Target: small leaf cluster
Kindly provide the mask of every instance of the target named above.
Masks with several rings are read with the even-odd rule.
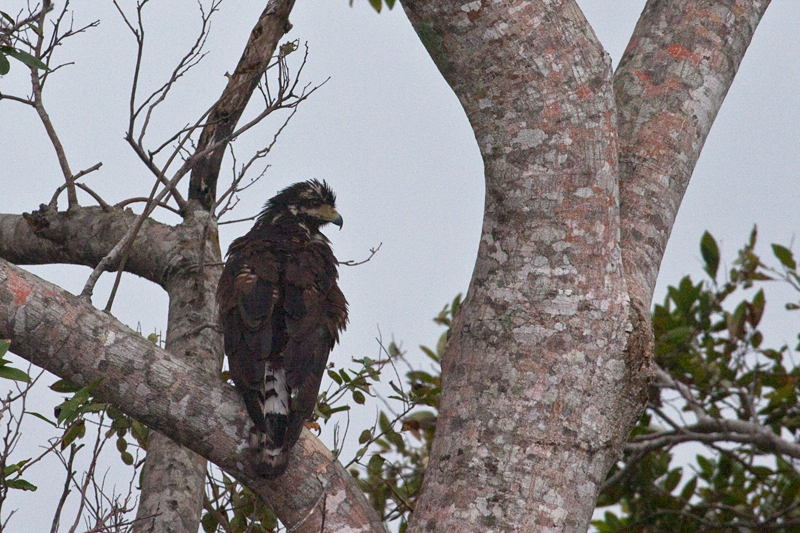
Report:
[[[6,464],[7,457],[3,456],[0,465],[0,494],[4,500],[8,489],[13,489],[27,491],[36,491],[37,487],[23,478],[22,476],[26,467],[31,461],[31,457],[11,464]],[[10,346],[10,341],[0,339],[0,378],[30,384],[32,380],[26,372],[10,366],[10,362],[3,358],[6,354]],[[8,405],[13,399],[3,402],[3,411],[7,411]]]
[[[719,281],[720,255],[716,241],[707,231],[699,243],[708,279],[695,284],[688,275],[678,285],[669,287],[663,304],[654,306],[655,362],[675,381],[672,387],[653,388],[648,408],[631,435],[631,444],[647,443],[655,436],[663,437],[663,445],[646,451],[630,445],[622,461],[613,467],[598,500],[598,507],[618,505],[622,512],[610,510],[592,524],[601,533],[636,531],[668,532],[725,531],[767,531],[800,532],[800,473],[794,460],[778,452],[758,431],[763,430],[794,444],[800,431],[800,408],[796,399],[800,371],[788,346],[767,347],[760,329],[766,306],[764,283],[784,282],[800,292],[800,274],[791,250],[776,244],[771,249],[779,265],[769,268],[755,252],[757,233],[755,227],[727,274],[727,281]],[[693,440],[703,443],[709,452],[674,466],[675,450],[680,443]],[[799,304],[787,304],[787,311],[800,309]],[[752,430],[736,432],[732,427],[746,427]]]
[[[93,390],[100,384],[101,380],[97,380],[84,387],[80,387],[65,380],[59,380],[50,386],[51,390],[60,393],[69,393],[73,395],[54,408],[54,414],[57,422],[53,425],[64,429],[60,442],[60,447],[62,451],[76,440],[85,437],[87,417],[89,413],[102,414],[110,420],[109,427],[106,432],[106,438],[116,437],[116,447],[120,455],[121,460],[127,465],[133,465],[134,457],[128,450],[129,444],[126,437],[129,433],[141,449],[146,450],[149,432],[148,428],[137,421],[122,413],[111,405],[97,400],[93,395]]]
[[[356,404],[365,405],[367,396],[374,397],[373,386],[381,381],[381,373],[386,366],[391,364],[392,358],[397,356],[396,348],[390,348],[388,359],[375,360],[369,357],[353,360],[358,366],[354,368],[336,370],[334,363],[328,363],[327,374],[332,381],[332,386],[320,393],[315,410],[315,418],[320,419],[327,423],[334,414],[350,411],[351,406],[346,402],[349,398]]]
[[[0,75],[8,74],[11,66],[9,57],[16,59],[28,67],[44,70],[48,70],[47,65],[39,59],[29,53],[9,45],[0,43]],[[0,21],[10,24],[11,27],[15,27],[16,21],[7,13],[0,11]],[[26,25],[37,31],[35,27],[31,22]]]
[[[394,7],[396,0],[368,0],[372,8],[378,13],[380,13],[384,5],[390,10]],[[352,7],[354,0],[350,0],[350,6]]]
[[[271,509],[254,493],[239,483],[220,471],[221,478],[217,479],[209,474],[204,503],[204,512],[201,519],[201,525],[205,533],[212,533],[220,530],[229,533],[270,533],[278,530],[278,521]]]
[[[431,363],[431,370],[413,369],[406,373],[404,387],[389,381],[394,394],[389,398],[400,402],[404,407],[399,415],[380,411],[376,428],[362,432],[358,442],[364,445],[354,461],[360,468],[353,467],[349,470],[385,522],[399,521],[398,531],[406,531],[409,514],[413,511],[427,466],[436,425],[441,392],[441,362],[449,334],[450,325],[461,304],[460,294],[447,306],[433,320],[448,329],[440,336],[434,349],[424,346],[419,347]],[[369,460],[364,464],[361,459],[369,449]]]

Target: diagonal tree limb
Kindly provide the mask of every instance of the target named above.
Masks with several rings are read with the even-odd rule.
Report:
[[[242,56],[234,72],[229,76],[227,85],[211,112],[199,140],[196,153],[204,151],[208,146],[218,143],[212,152],[204,156],[192,169],[189,192],[189,199],[198,200],[206,210],[210,210],[216,201],[216,188],[222,160],[230,138],[252,94],[267,68],[279,41],[291,27],[288,18],[295,0],[270,0],[252,31]]]
[[[102,379],[95,391],[98,397],[215,463],[239,479],[269,502],[282,522],[290,528],[299,523],[298,532],[384,531],[382,524],[353,479],[318,440],[306,430],[295,448],[286,475],[274,480],[267,480],[256,475],[256,461],[246,444],[249,424],[241,399],[232,387],[220,381],[217,374],[200,371],[184,359],[159,348],[113,318],[57,287],[0,259],[0,337],[11,338],[13,352],[59,376],[81,385]],[[325,502],[325,514],[321,513],[321,501]]]

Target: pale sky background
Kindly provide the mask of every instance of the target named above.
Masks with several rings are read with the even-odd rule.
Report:
[[[272,167],[258,184],[241,194],[241,202],[229,219],[254,215],[267,198],[290,183],[311,178],[325,179],[334,187],[345,223],[342,231],[327,231],[339,260],[363,260],[382,241],[381,251],[366,265],[340,268],[341,285],[350,303],[350,326],[331,358],[339,368],[354,358],[378,356],[377,336],[398,341],[413,356],[419,344],[434,345],[442,330],[430,319],[458,293],[467,291],[480,234],[484,190],[481,159],[471,130],[458,101],[435,68],[399,6],[378,15],[362,0],[349,7],[346,0],[297,0],[288,37],[309,45],[310,54],[301,80],[315,84],[331,79],[302,105],[266,160]],[[728,265],[756,222],[760,230],[760,251],[767,256],[770,242],[790,245],[800,224],[798,164],[800,109],[800,1],[775,0],[762,21],[703,151],[671,237],[654,300],[662,301],[665,287],[690,271],[699,280],[702,266],[697,242],[705,229],[711,231],[721,245],[724,265]],[[45,103],[59,133],[74,173],[102,161],[102,168],[84,180],[110,203],[132,196],[146,196],[153,179],[123,140],[136,43],[110,2],[73,2],[76,27],[99,18],[100,26],[70,40],[57,52],[56,60],[76,63],[54,74],[46,86]],[[213,20],[207,47],[209,55],[181,82],[151,127],[152,146],[202,113],[218,97],[263,6],[255,1],[226,0]],[[0,190],[4,212],[34,211],[63,181],[53,151],[33,110],[7,100],[0,102]],[[153,2],[145,12],[146,41],[141,93],[164,82],[174,64],[195,38],[199,19],[194,1]],[[3,507],[3,516],[18,507],[11,531],[48,531],[63,477],[56,462],[27,476],[41,490],[17,495]],[[645,1],[641,0],[578,0],[598,36],[617,65]],[[113,311],[122,321],[147,333],[166,329],[167,299],[158,287],[129,275],[124,280]],[[87,268],[57,265],[30,269],[78,294],[89,272]],[[234,143],[240,162],[271,140],[277,122],[269,121]],[[11,73],[0,79],[0,92],[27,95],[25,69],[13,60]],[[774,320],[767,330],[775,344],[796,342],[797,317],[788,322]],[[245,223],[221,226],[222,249],[251,226]],[[49,415],[57,397],[41,393],[29,407]],[[104,275],[95,294],[95,305],[104,307],[113,276]],[[374,418],[374,406],[351,424],[350,441]],[[24,3],[17,0],[0,0],[0,10],[14,14]],[[36,441],[32,436],[20,445],[19,458],[29,456]],[[222,189],[230,177],[230,162],[223,164]],[[45,426],[33,418],[27,422],[32,434]],[[62,528],[66,532],[73,518],[66,514]],[[133,2],[120,0],[131,14]],[[766,319],[779,311],[774,303]]]

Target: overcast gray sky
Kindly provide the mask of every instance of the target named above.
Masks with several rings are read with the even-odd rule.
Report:
[[[331,358],[339,367],[353,358],[378,355],[377,332],[416,353],[418,344],[433,345],[442,331],[430,319],[458,293],[467,290],[480,234],[484,190],[481,159],[471,130],[458,102],[421,45],[401,9],[377,14],[362,0],[349,7],[347,0],[299,0],[291,18],[294,27],[287,37],[308,44],[310,52],[302,80],[315,84],[331,79],[303,105],[279,139],[267,161],[271,166],[262,181],[245,192],[230,219],[254,215],[266,199],[288,184],[313,177],[326,180],[334,187],[345,223],[342,231],[327,231],[339,260],[362,260],[381,242],[381,251],[367,265],[341,268],[341,285],[351,305],[350,326]],[[798,167],[800,96],[800,3],[793,0],[775,0],[762,21],[699,160],[670,241],[654,301],[662,300],[664,287],[690,271],[699,277],[701,263],[697,242],[706,228],[716,236],[728,263],[755,223],[759,224],[763,253],[771,241],[789,245],[800,223]],[[84,180],[110,203],[149,192],[153,179],[123,140],[136,43],[109,2],[74,2],[76,26],[100,18],[100,26],[68,41],[57,54],[58,61],[76,63],[51,76],[44,99],[75,172],[102,161],[104,167]],[[181,83],[152,126],[154,144],[200,115],[218,97],[263,6],[253,1],[226,0],[212,23],[207,56]],[[32,109],[5,100],[0,103],[0,191],[5,212],[31,211],[49,200],[55,188],[63,181],[52,149]],[[164,82],[174,64],[195,38],[198,27],[197,6],[192,0],[153,2],[145,13],[147,33],[143,86],[150,89]],[[617,64],[643,6],[644,0],[578,0],[601,41]],[[156,286],[126,275],[113,313],[134,328],[139,323],[145,333],[166,328],[166,297]],[[54,505],[43,474],[41,491],[13,500],[21,515],[35,508],[41,521],[24,526],[15,516],[14,531],[39,531],[48,527]],[[49,266],[31,269],[77,294],[90,271],[82,267]],[[240,161],[272,139],[277,122],[270,121],[235,142]],[[28,77],[20,64],[13,62],[11,72],[0,80],[0,92],[24,94]],[[251,226],[247,223],[221,226],[222,248]],[[793,343],[797,321],[773,329],[780,342]],[[95,304],[104,307],[112,277],[104,275],[95,294]],[[14,14],[24,3],[17,0],[0,0],[0,9]],[[51,413],[52,399],[42,398],[36,408]],[[132,1],[120,1],[132,13]],[[291,56],[296,67],[301,53]]]

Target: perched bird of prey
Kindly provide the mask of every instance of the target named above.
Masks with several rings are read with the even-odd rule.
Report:
[[[342,227],[342,218],[335,208],[335,195],[327,183],[311,180],[289,186],[267,202],[252,229],[231,244],[217,292],[220,319],[231,376],[243,399],[254,425],[250,445],[260,453],[263,475],[274,476],[282,474],[288,460],[288,452],[298,439],[304,424],[313,413],[328,356],[347,322],[347,302],[337,284],[337,263],[327,238],[319,231],[327,222]]]

